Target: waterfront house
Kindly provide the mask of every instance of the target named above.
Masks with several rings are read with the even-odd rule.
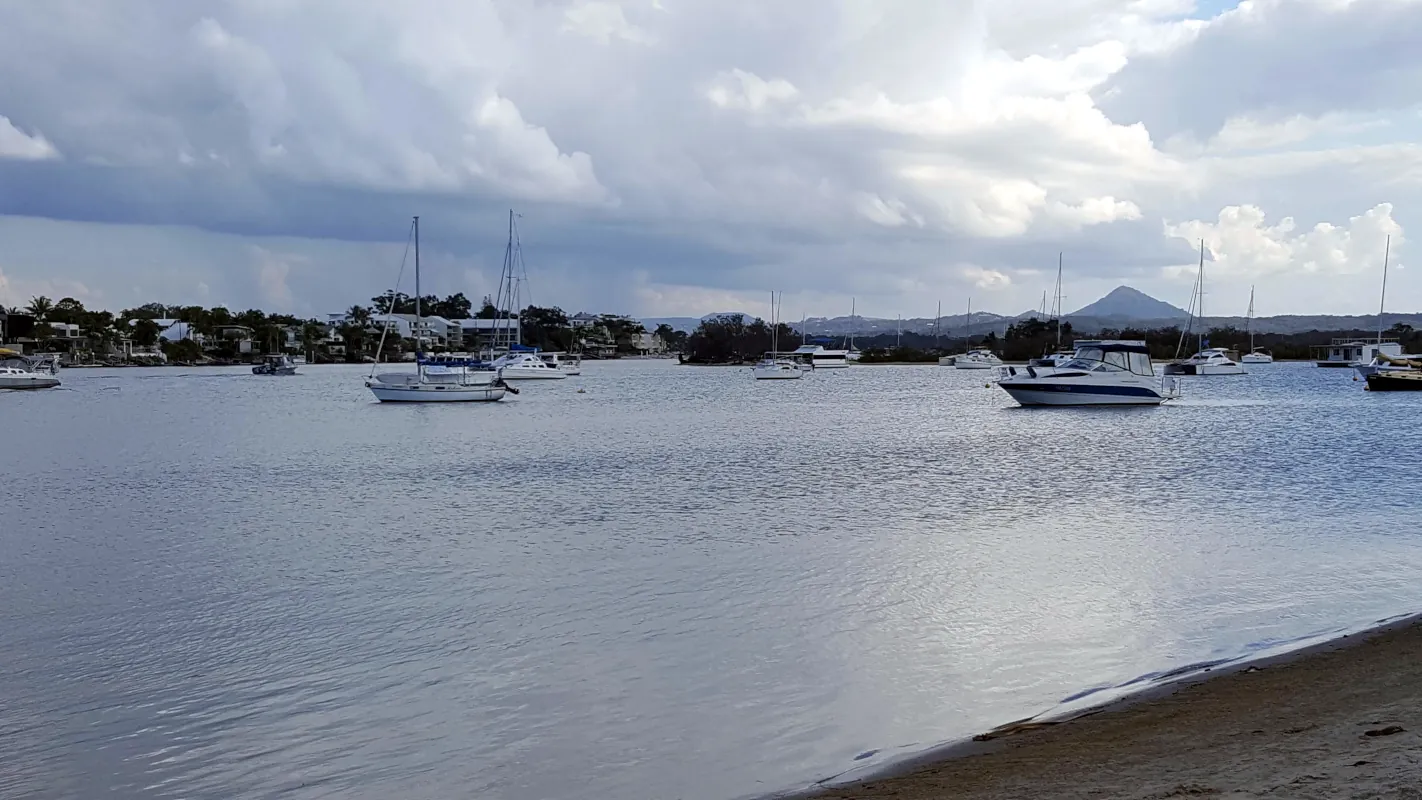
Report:
[[[584,312],[579,312],[569,318],[569,323],[570,327],[575,329],[593,327],[598,323],[598,316]]]
[[[520,322],[516,315],[510,318],[500,319],[470,318],[455,321],[461,328],[462,339],[460,349],[469,352],[483,352],[493,349],[507,349],[509,345],[520,341]]]

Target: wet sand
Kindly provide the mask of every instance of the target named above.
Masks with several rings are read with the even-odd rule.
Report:
[[[1206,677],[1169,685],[1059,724],[1007,726],[904,768],[899,775],[828,789],[812,795],[827,800],[902,800],[1056,798],[1422,798],[1422,623],[1415,617],[1381,628]]]

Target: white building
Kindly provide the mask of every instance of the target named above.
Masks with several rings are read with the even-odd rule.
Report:
[[[596,325],[598,320],[597,316],[584,312],[580,312],[569,318],[569,323],[570,327],[576,329],[590,327]]]
[[[480,352],[492,349],[502,349],[520,341],[520,321],[515,317],[506,319],[494,319],[472,318],[454,321],[461,329],[462,340],[461,349],[471,352]]]
[[[665,352],[665,344],[661,338],[652,333],[643,333],[631,334],[631,345],[640,355],[659,355]]]
[[[405,319],[406,315],[372,314],[370,321],[370,326],[376,329],[384,329],[388,327],[391,333],[396,334],[403,339],[413,338],[413,331],[410,319]]]

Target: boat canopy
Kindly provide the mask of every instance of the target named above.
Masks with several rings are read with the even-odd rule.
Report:
[[[1081,342],[1077,344],[1079,348],[1086,347],[1090,347],[1099,349],[1104,352],[1112,352],[1149,353],[1149,349],[1144,343],[1112,341],[1102,341],[1100,342]]]

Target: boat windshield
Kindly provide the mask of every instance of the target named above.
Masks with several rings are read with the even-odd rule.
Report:
[[[1140,375],[1154,375],[1154,370],[1148,353],[1119,350],[1105,350],[1093,347],[1085,347],[1078,350],[1072,359],[1063,365],[1063,369],[1077,369],[1085,371],[1114,372],[1127,372]]]

